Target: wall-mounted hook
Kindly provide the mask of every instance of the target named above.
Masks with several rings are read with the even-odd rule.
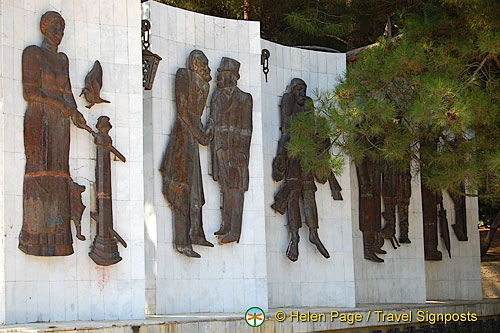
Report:
[[[266,79],[266,83],[267,81],[267,75],[269,72],[269,64],[268,60],[270,56],[270,51],[267,49],[263,49],[261,55],[261,64],[263,67],[263,72],[264,72]]]

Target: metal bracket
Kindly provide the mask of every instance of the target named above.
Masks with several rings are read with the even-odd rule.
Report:
[[[267,75],[269,72],[269,62],[268,60],[270,56],[270,51],[267,49],[263,49],[261,55],[261,64],[263,67],[263,73],[264,73],[266,78],[266,82],[268,82],[267,79]]]

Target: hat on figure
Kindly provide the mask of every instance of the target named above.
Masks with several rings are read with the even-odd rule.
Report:
[[[233,59],[225,57],[223,57],[220,64],[219,68],[216,70],[220,71],[230,71],[234,73],[237,77],[239,80],[240,76],[239,73],[240,63],[237,61]]]

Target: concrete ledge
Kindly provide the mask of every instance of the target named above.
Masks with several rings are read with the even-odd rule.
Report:
[[[479,318],[498,316],[500,312],[500,299],[485,299],[480,301],[429,301],[424,304],[362,304],[355,308],[329,308],[323,307],[271,309],[266,315],[266,320],[263,325],[258,328],[249,327],[243,319],[244,314],[228,314],[224,313],[216,314],[189,314],[181,315],[149,316],[144,320],[116,321],[82,321],[24,324],[0,326],[0,333],[9,332],[62,332],[66,331],[89,332],[121,333],[130,332],[148,333],[171,332],[297,332],[304,332],[346,329],[363,329],[367,331],[394,325],[425,324],[425,320],[419,320],[419,310],[422,317],[428,314],[474,314]],[[356,316],[363,319],[352,324],[340,320],[341,314],[352,319]],[[286,314],[286,319],[282,322],[278,322],[275,318],[276,313],[282,311]],[[325,320],[316,321],[306,320],[314,318],[313,314],[317,315],[316,319],[323,317]],[[338,312],[338,316],[332,321],[331,317],[332,311]],[[398,321],[394,320],[396,315],[406,315]],[[408,319],[411,312],[411,321],[402,319]]]

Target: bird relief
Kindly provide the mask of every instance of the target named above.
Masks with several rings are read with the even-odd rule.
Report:
[[[102,77],[103,71],[100,62],[96,60],[92,69],[87,75],[85,79],[85,88],[81,91],[80,98],[83,94],[85,98],[90,104],[86,106],[89,109],[96,104],[105,103],[110,103],[110,101],[102,99],[100,96],[100,91],[102,87]]]

